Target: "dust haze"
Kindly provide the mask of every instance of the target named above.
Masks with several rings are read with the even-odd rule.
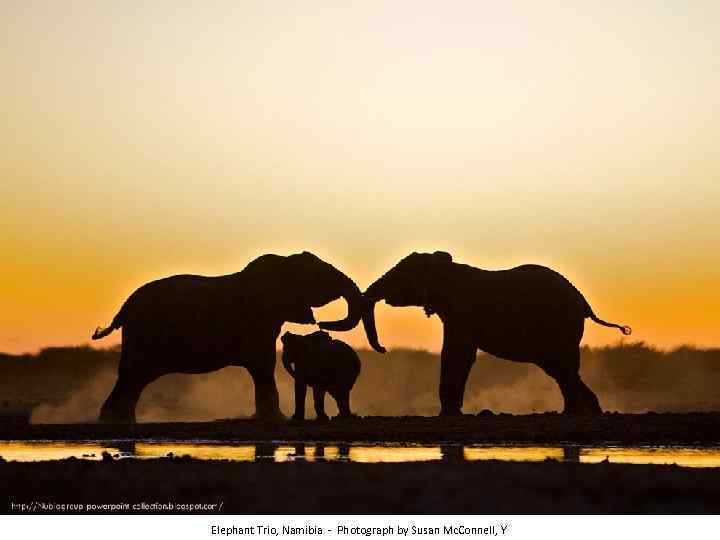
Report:
[[[716,391],[720,377],[720,349],[680,348],[664,352],[641,342],[598,348],[583,348],[582,376],[597,394],[604,410],[624,412],[679,412],[720,410],[720,394]],[[0,419],[25,418],[37,423],[91,422],[96,420],[101,405],[115,382],[119,352],[117,348],[101,350],[79,347],[46,349],[35,355],[0,355]],[[360,351],[363,370],[350,398],[354,412],[361,415],[434,415],[438,413],[439,354],[419,350],[397,349],[382,355],[366,350]],[[138,406],[138,421],[198,421],[251,416],[254,410],[254,393],[251,379],[244,368],[230,367],[213,373],[202,375],[170,375],[160,378],[145,389]],[[479,353],[468,382],[464,408],[465,413],[476,413],[484,409],[515,414],[561,410],[562,399],[555,382],[534,365],[514,363]],[[276,372],[282,411],[289,416],[293,407],[292,380],[278,362]],[[336,414],[335,402],[327,396],[328,414]],[[307,406],[308,416],[313,417],[309,393]]]

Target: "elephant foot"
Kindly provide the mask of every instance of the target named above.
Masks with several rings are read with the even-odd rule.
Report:
[[[331,420],[335,421],[348,420],[356,419],[359,417],[358,416],[352,413],[346,413],[344,414],[340,413]]]
[[[443,408],[440,412],[438,416],[441,417],[459,417],[463,416],[462,410],[458,408],[456,409],[449,409]]]
[[[603,411],[599,404],[598,400],[593,395],[592,397],[581,401],[576,401],[566,405],[563,412],[565,415],[580,416],[595,416],[602,415]]]
[[[136,424],[136,418],[134,412],[122,411],[102,408],[98,419],[98,423],[105,424]]]
[[[304,416],[301,416],[296,414],[292,416],[288,422],[291,424],[301,424],[305,422],[305,420]]]
[[[602,409],[588,408],[575,408],[571,409],[565,408],[563,414],[570,416],[599,416],[603,415]]]
[[[254,415],[250,418],[259,422],[275,424],[284,423],[288,420],[284,415],[281,414],[277,415],[273,415],[269,416],[263,415]]]
[[[315,421],[319,423],[325,423],[329,421],[329,418],[327,414],[321,414],[323,415],[318,415]]]
[[[564,414],[569,415],[601,415],[603,412],[598,399],[594,392],[581,380],[577,373],[573,377],[569,377],[557,379],[564,399]]]
[[[282,423],[287,421],[287,418],[278,410],[276,411],[266,412],[264,413],[256,412],[251,418],[259,421],[271,423]]]

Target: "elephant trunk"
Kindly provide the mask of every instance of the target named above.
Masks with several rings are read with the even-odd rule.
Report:
[[[362,318],[366,334],[370,345],[377,351],[382,353],[387,352],[378,342],[373,309],[374,305],[368,306],[366,299],[357,286],[351,279],[344,277],[341,296],[345,299],[348,305],[348,314],[346,318],[338,321],[326,321],[318,323],[319,327],[324,330],[335,331],[347,331],[355,328]]]
[[[340,288],[339,295],[345,299],[348,305],[348,315],[343,319],[335,321],[324,321],[317,324],[322,330],[336,331],[347,331],[356,327],[362,316],[364,303],[362,295],[356,284],[349,278],[342,273],[342,278]]]
[[[382,291],[382,277],[371,285],[364,294],[364,308],[362,318],[368,340],[372,347],[377,351],[383,353],[387,351],[379,342],[376,325],[374,309],[377,302],[385,297]]]

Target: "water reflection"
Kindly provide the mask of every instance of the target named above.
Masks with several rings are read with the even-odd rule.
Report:
[[[582,450],[581,463],[597,463],[607,460],[612,463],[645,464],[675,464],[686,467],[720,467],[720,449],[714,448],[710,449],[704,448],[590,448]]]
[[[464,451],[465,447],[461,445],[457,444],[447,444],[440,447],[442,457],[443,461],[450,462],[461,462],[465,460]]]
[[[389,463],[434,461],[455,462],[488,460],[538,462],[549,460],[561,462],[592,463],[604,462],[638,464],[674,464],[687,467],[720,467],[720,448],[662,447],[624,447],[491,446],[447,444],[439,446],[402,444],[270,442],[249,444],[245,443],[183,442],[136,442],[128,441],[106,442],[76,442],[0,441],[0,454],[6,461],[50,461],[74,457],[79,459],[100,460],[105,452],[116,458],[150,459],[171,456],[187,456],[203,460],[226,460],[244,462],[276,462],[303,461],[307,462],[344,461],[363,463]]]
[[[421,446],[397,446],[393,447],[381,446],[354,446],[350,448],[349,457],[350,461],[364,463],[387,463],[410,462],[440,460],[442,457],[441,447],[437,446],[433,447]]]
[[[170,454],[177,457],[188,455],[196,459],[209,460],[256,461],[256,445],[201,444],[191,443],[139,443],[135,443],[135,451],[131,454],[124,454],[124,457],[149,458],[165,457]]]
[[[102,443],[68,442],[31,442],[1,441],[0,446],[0,455],[7,461],[50,461],[64,459],[72,457],[97,460],[102,459],[102,453],[106,451],[112,453],[119,453],[119,449],[106,446]]]
[[[466,446],[463,451],[464,459],[468,461],[490,460],[513,461],[543,461],[551,459],[559,461],[563,461],[564,457],[564,449],[561,447],[527,447],[521,446],[517,447],[507,446],[496,447]]]

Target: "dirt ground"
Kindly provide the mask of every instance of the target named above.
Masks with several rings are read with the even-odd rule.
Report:
[[[420,417],[368,417],[323,423],[310,421],[300,424],[285,422],[270,423],[251,420],[233,420],[197,423],[151,423],[131,425],[71,424],[41,424],[33,425],[8,423],[0,424],[0,440],[94,440],[127,439],[232,441],[338,441],[494,443],[591,444],[720,445],[720,413],[668,414],[621,414],[613,413],[592,417],[570,417],[554,413],[527,415],[496,415],[488,411],[479,415],[454,418]]]
[[[128,504],[120,513],[186,513],[194,510],[200,513],[279,514],[359,514],[382,513],[481,514],[612,513],[717,513],[720,509],[720,469],[691,469],[674,466],[599,464],[594,465],[552,462],[532,463],[485,462],[463,463],[434,462],[389,464],[327,463],[272,463],[202,462],[184,458],[163,458],[155,460],[123,460],[108,462],[93,462],[74,459],[58,462],[30,463],[0,463],[0,498],[4,513],[87,513],[87,504]],[[68,510],[48,509],[47,505],[84,505]],[[172,503],[174,509],[155,510],[147,505]],[[96,508],[91,513],[113,513],[110,509]],[[208,505],[201,509],[188,505]]]

